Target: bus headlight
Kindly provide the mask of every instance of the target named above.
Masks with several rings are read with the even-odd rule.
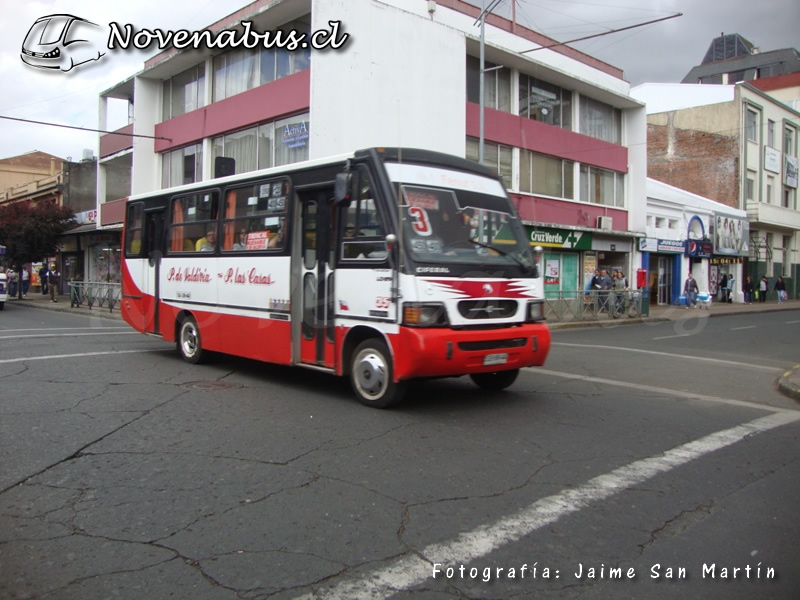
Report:
[[[421,327],[442,327],[448,325],[447,313],[445,307],[442,303],[403,303],[403,324],[408,326]]]
[[[540,300],[535,301],[531,301],[527,303],[526,312],[526,322],[537,322],[545,320],[544,309],[544,303]]]

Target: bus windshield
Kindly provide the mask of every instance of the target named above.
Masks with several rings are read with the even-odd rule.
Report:
[[[502,186],[498,181],[478,175],[425,166],[386,164],[389,175],[399,186],[399,195],[405,240],[413,260],[418,263],[441,265],[474,265],[495,268],[511,267],[529,274],[533,273],[534,262],[521,225]]]

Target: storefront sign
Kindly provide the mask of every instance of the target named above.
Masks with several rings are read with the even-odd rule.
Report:
[[[658,252],[658,240],[654,238],[640,238],[639,243],[639,250],[642,252]]]
[[[778,150],[768,146],[764,146],[764,169],[776,173],[780,173],[781,167],[781,159],[782,153]]]
[[[662,253],[683,253],[685,249],[685,242],[682,240],[663,240],[659,239],[657,242],[657,252]]]
[[[83,211],[75,215],[75,219],[78,224],[96,223],[98,212],[96,208],[91,210]]]
[[[686,256],[698,258],[711,258],[713,251],[713,245],[710,241],[696,240],[686,240]]]
[[[526,229],[531,246],[555,247],[555,248],[579,250],[590,250],[592,247],[592,237],[590,232],[566,230],[552,228],[538,227],[532,227],[528,226]]]

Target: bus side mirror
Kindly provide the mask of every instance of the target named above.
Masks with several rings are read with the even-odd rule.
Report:
[[[352,190],[352,174],[348,172],[346,173],[338,173],[336,176],[335,183],[334,196],[336,205],[339,206],[346,207],[350,205]]]
[[[391,266],[394,268],[396,267],[398,263],[397,259],[399,250],[397,242],[398,242],[397,235],[389,233],[385,238],[385,242]]]

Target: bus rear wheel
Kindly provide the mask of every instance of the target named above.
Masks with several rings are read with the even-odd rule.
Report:
[[[502,390],[512,385],[519,375],[519,369],[483,373],[474,373],[469,376],[477,386],[483,389],[494,391]]]
[[[177,347],[180,354],[184,360],[190,363],[195,364],[202,362],[205,356],[206,352],[203,350],[198,325],[193,317],[186,317],[181,321],[178,334]]]
[[[350,368],[351,385],[359,401],[364,405],[379,408],[387,408],[396,404],[402,400],[408,382],[393,382],[393,368],[391,356],[386,345],[382,340],[374,339],[368,339],[359,344],[354,353]]]

